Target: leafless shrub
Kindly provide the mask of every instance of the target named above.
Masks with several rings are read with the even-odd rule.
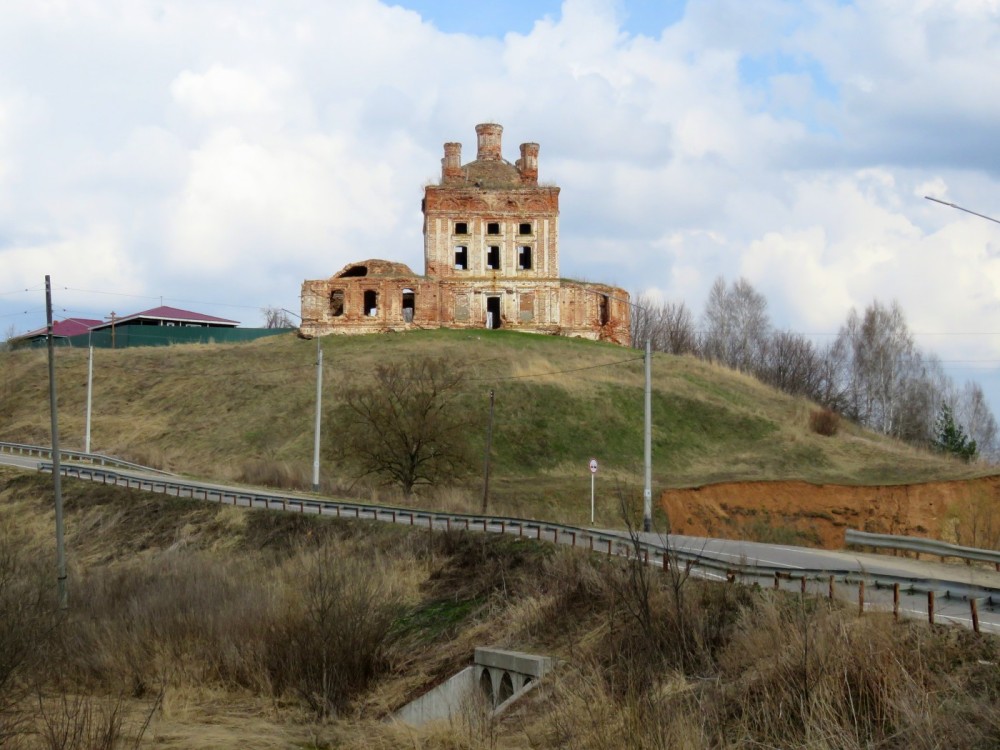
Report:
[[[383,583],[381,570],[373,561],[339,553],[332,544],[323,543],[306,555],[301,588],[290,605],[289,615],[278,630],[269,646],[271,676],[277,690],[286,687],[295,691],[320,718],[335,715],[385,667],[389,632],[399,606]]]
[[[134,727],[127,721],[127,705],[125,696],[119,695],[102,701],[88,696],[71,696],[64,693],[55,699],[47,700],[42,696],[38,697],[39,738],[41,746],[46,750],[120,750],[124,748],[138,748],[148,726],[149,721],[159,704],[159,697],[153,703],[142,725]]]
[[[17,543],[10,528],[3,525],[0,529],[0,746],[12,746],[28,729],[29,716],[23,711],[23,705],[31,693],[31,677],[39,668],[57,623],[53,597],[45,594],[43,571],[37,563],[29,561]]]
[[[823,436],[830,437],[835,435],[839,431],[840,418],[838,414],[831,409],[825,408],[812,411],[809,417],[809,427],[813,432]]]

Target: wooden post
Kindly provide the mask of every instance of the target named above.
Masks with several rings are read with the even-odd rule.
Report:
[[[900,587],[898,582],[893,584],[893,613],[895,622],[899,620]]]
[[[780,588],[780,573],[776,571],[774,574],[774,584],[773,588],[776,590]]]
[[[864,614],[865,585],[864,578],[859,581],[858,597],[859,609],[859,616]]]
[[[934,625],[934,611],[935,595],[933,590],[927,591],[928,603],[928,614],[929,624]]]
[[[576,532],[574,531],[569,533],[571,533],[571,546],[574,547],[576,546]]]
[[[609,538],[607,541],[607,546],[608,550],[607,554],[610,556],[612,553],[612,542]]]
[[[804,574],[800,580],[800,590],[803,595],[806,593],[807,583],[807,579]]]
[[[976,634],[980,634],[980,628],[978,608],[978,600],[973,597],[969,599],[973,630]]]
[[[446,520],[446,529],[449,533],[451,530],[451,520],[449,516]]]

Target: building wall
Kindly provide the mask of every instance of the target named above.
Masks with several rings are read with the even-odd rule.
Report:
[[[461,164],[461,143],[445,143],[440,183],[426,187],[423,200],[425,276],[417,276],[404,265],[378,259],[349,265],[329,279],[302,283],[302,331],[305,335],[356,334],[425,327],[486,328],[491,304],[499,312],[499,328],[577,336],[629,345],[630,310],[627,292],[611,286],[559,281],[559,187],[537,185],[539,144],[520,144],[521,157],[514,165],[502,159],[502,126],[488,123],[476,126],[478,145],[476,161]],[[412,291],[412,316],[406,313],[403,302],[406,291]],[[377,297],[374,315],[365,301]]]

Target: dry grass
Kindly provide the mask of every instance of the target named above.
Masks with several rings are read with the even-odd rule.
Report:
[[[619,364],[639,352],[580,340],[504,332],[428,331],[388,336],[330,337],[321,342],[326,356],[324,405],[334,408],[344,379],[365,378],[376,362],[417,354],[465,361],[475,374],[472,396],[496,390],[491,503],[517,515],[576,521],[589,491],[586,464],[592,455],[601,459],[601,479],[640,481],[642,440],[642,362]],[[299,489],[311,486],[315,344],[290,334],[241,345],[200,345],[96,351],[92,447],[144,464],[220,479]],[[812,404],[780,394],[755,380],[692,357],[654,356],[654,482],[659,486],[696,486],[715,481],[796,478],[821,483],[891,483],[982,475],[983,467],[963,465],[845,425],[830,439],[814,434],[806,427]],[[0,352],[0,439],[44,443],[49,440],[45,353],[41,351]],[[61,348],[57,360],[62,443],[67,447],[83,447],[86,386],[86,351]],[[358,485],[330,458],[338,427],[328,420],[324,425],[325,446],[321,466],[323,492],[367,496],[373,488]],[[468,435],[476,456],[482,455],[486,423]],[[478,474],[464,489],[475,498],[482,484]]]
[[[51,561],[47,559],[46,480],[6,471],[0,473],[0,535],[17,575],[0,576],[0,625],[0,653],[24,653],[0,689],[0,726],[15,730],[4,747],[132,747],[141,734],[141,747],[305,748],[728,748],[759,747],[862,748],[996,747],[1000,740],[1000,646],[996,639],[946,627],[928,627],[784,593],[688,579],[676,566],[669,575],[620,560],[511,538],[439,532],[177,501],[78,482],[64,483],[71,568],[69,614],[60,620],[51,619]],[[488,720],[474,708],[451,721],[414,729],[382,722],[391,712],[467,665],[476,646],[493,645],[555,656],[563,663],[528,699],[499,719]],[[79,740],[61,746],[51,738],[75,734]],[[156,709],[144,733],[143,716]]]

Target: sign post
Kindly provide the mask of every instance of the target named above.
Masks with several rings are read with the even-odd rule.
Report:
[[[598,463],[595,457],[590,460],[589,466],[591,474],[591,525],[593,525],[595,520],[594,516],[595,514],[594,492],[595,478],[598,468]]]

